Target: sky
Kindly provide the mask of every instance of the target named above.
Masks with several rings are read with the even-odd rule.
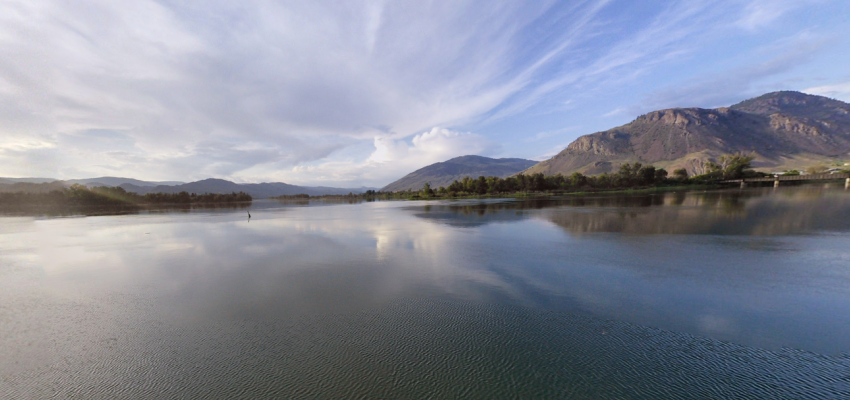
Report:
[[[159,181],[191,181],[215,177],[240,182],[283,182],[300,185],[350,187],[381,187],[423,166],[468,154],[543,160],[557,153],[579,136],[620,126],[651,110],[674,107],[720,107],[776,90],[795,90],[850,101],[850,2],[845,0],[481,1],[180,1],[160,0],[104,1],[0,0],[0,176],[68,179],[113,176]]]

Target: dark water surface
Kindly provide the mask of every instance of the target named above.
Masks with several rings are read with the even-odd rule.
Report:
[[[579,399],[850,399],[850,192],[816,186],[710,192],[550,199],[422,202],[382,202],[351,204],[254,202],[249,222],[244,209],[190,210],[122,215],[56,218],[0,216],[0,398],[552,398]]]

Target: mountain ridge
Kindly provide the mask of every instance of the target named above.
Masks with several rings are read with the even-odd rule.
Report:
[[[769,93],[725,107],[712,109],[696,108],[672,108],[653,111],[640,116],[627,124],[604,131],[581,136],[556,155],[524,171],[524,173],[567,174],[578,172],[585,174],[596,174],[615,171],[621,163],[640,162],[670,169],[685,168],[691,174],[702,173],[707,161],[713,161],[722,154],[741,152],[756,155],[754,166],[761,169],[775,168],[802,168],[808,165],[827,162],[831,159],[850,158],[850,104],[829,98],[790,91]]]
[[[99,178],[94,178],[81,180],[77,179],[64,181],[60,180],[45,181],[48,178],[0,178],[0,192],[47,192],[61,189],[86,180],[88,186],[115,186],[120,187],[127,191],[140,194],[153,193],[178,193],[182,191],[200,194],[207,193],[222,194],[234,192],[245,192],[256,198],[266,198],[284,195],[307,194],[312,196],[325,195],[344,195],[350,193],[359,193],[375,189],[365,187],[357,188],[311,187],[292,185],[280,182],[241,184],[221,179],[213,178],[176,185],[148,185],[142,186],[127,182],[116,185],[104,185]],[[153,182],[141,181],[128,178],[117,178],[132,181],[147,183]],[[30,183],[26,180],[38,180]]]
[[[385,186],[381,191],[390,191],[417,190],[422,188],[426,182],[430,183],[431,187],[436,188],[442,186],[446,187],[455,180],[460,180],[467,176],[474,178],[481,176],[498,176],[503,178],[512,175],[536,164],[536,161],[514,158],[502,158],[498,159],[474,155],[467,155],[428,165],[408,174],[401,178]]]

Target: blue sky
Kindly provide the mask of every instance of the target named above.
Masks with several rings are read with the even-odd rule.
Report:
[[[0,23],[0,177],[40,176],[67,179],[108,175],[153,180],[194,180],[213,177],[243,182],[281,181],[294,184],[337,186],[382,186],[422,166],[464,154],[541,159],[555,154],[579,136],[621,125],[650,110],[672,107],[719,107],[775,90],[798,90],[850,101],[850,2],[835,0],[604,1],[524,2],[460,1],[433,2],[353,1],[277,2],[89,1],[1,0]]]

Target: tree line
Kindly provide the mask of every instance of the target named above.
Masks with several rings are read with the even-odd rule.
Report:
[[[577,172],[570,175],[555,174],[547,176],[541,173],[526,175],[521,173],[507,178],[478,176],[478,178],[466,177],[461,180],[456,180],[447,187],[432,188],[428,182],[420,191],[401,192],[402,196],[425,198],[436,197],[458,197],[480,195],[501,195],[523,193],[530,193],[600,191],[638,189],[662,186],[712,183],[720,180],[767,175],[751,170],[752,156],[741,154],[733,154],[720,157],[717,162],[707,162],[704,166],[705,173],[690,177],[685,169],[676,169],[671,176],[665,169],[637,162],[621,164],[617,172],[597,175],[585,175]]]
[[[570,175],[559,174],[547,176],[541,173],[527,175],[522,173],[506,178],[493,176],[465,177],[461,180],[456,180],[446,187],[433,188],[429,183],[425,183],[422,189],[391,192],[368,190],[360,194],[310,196],[306,194],[286,195],[273,198],[283,201],[318,199],[347,199],[351,201],[365,201],[434,198],[444,198],[545,193],[591,192],[638,189],[665,186],[675,186],[695,184],[711,184],[719,180],[763,176],[767,175],[751,170],[751,164],[755,157],[740,153],[720,156],[716,162],[709,161],[701,164],[700,169],[703,173],[690,177],[686,169],[675,169],[671,175],[665,169],[637,162],[622,164],[616,173],[605,173],[598,175],[585,175],[577,172]]]
[[[215,194],[207,193],[203,194],[189,193],[184,191],[177,193],[150,193],[142,195],[127,191],[120,187],[87,187],[83,185],[75,184],[67,188],[46,193],[28,193],[24,192],[0,193],[0,205],[60,206],[130,206],[162,204],[190,205],[195,204],[215,204],[245,202],[253,201],[249,194],[243,192],[224,194]]]

